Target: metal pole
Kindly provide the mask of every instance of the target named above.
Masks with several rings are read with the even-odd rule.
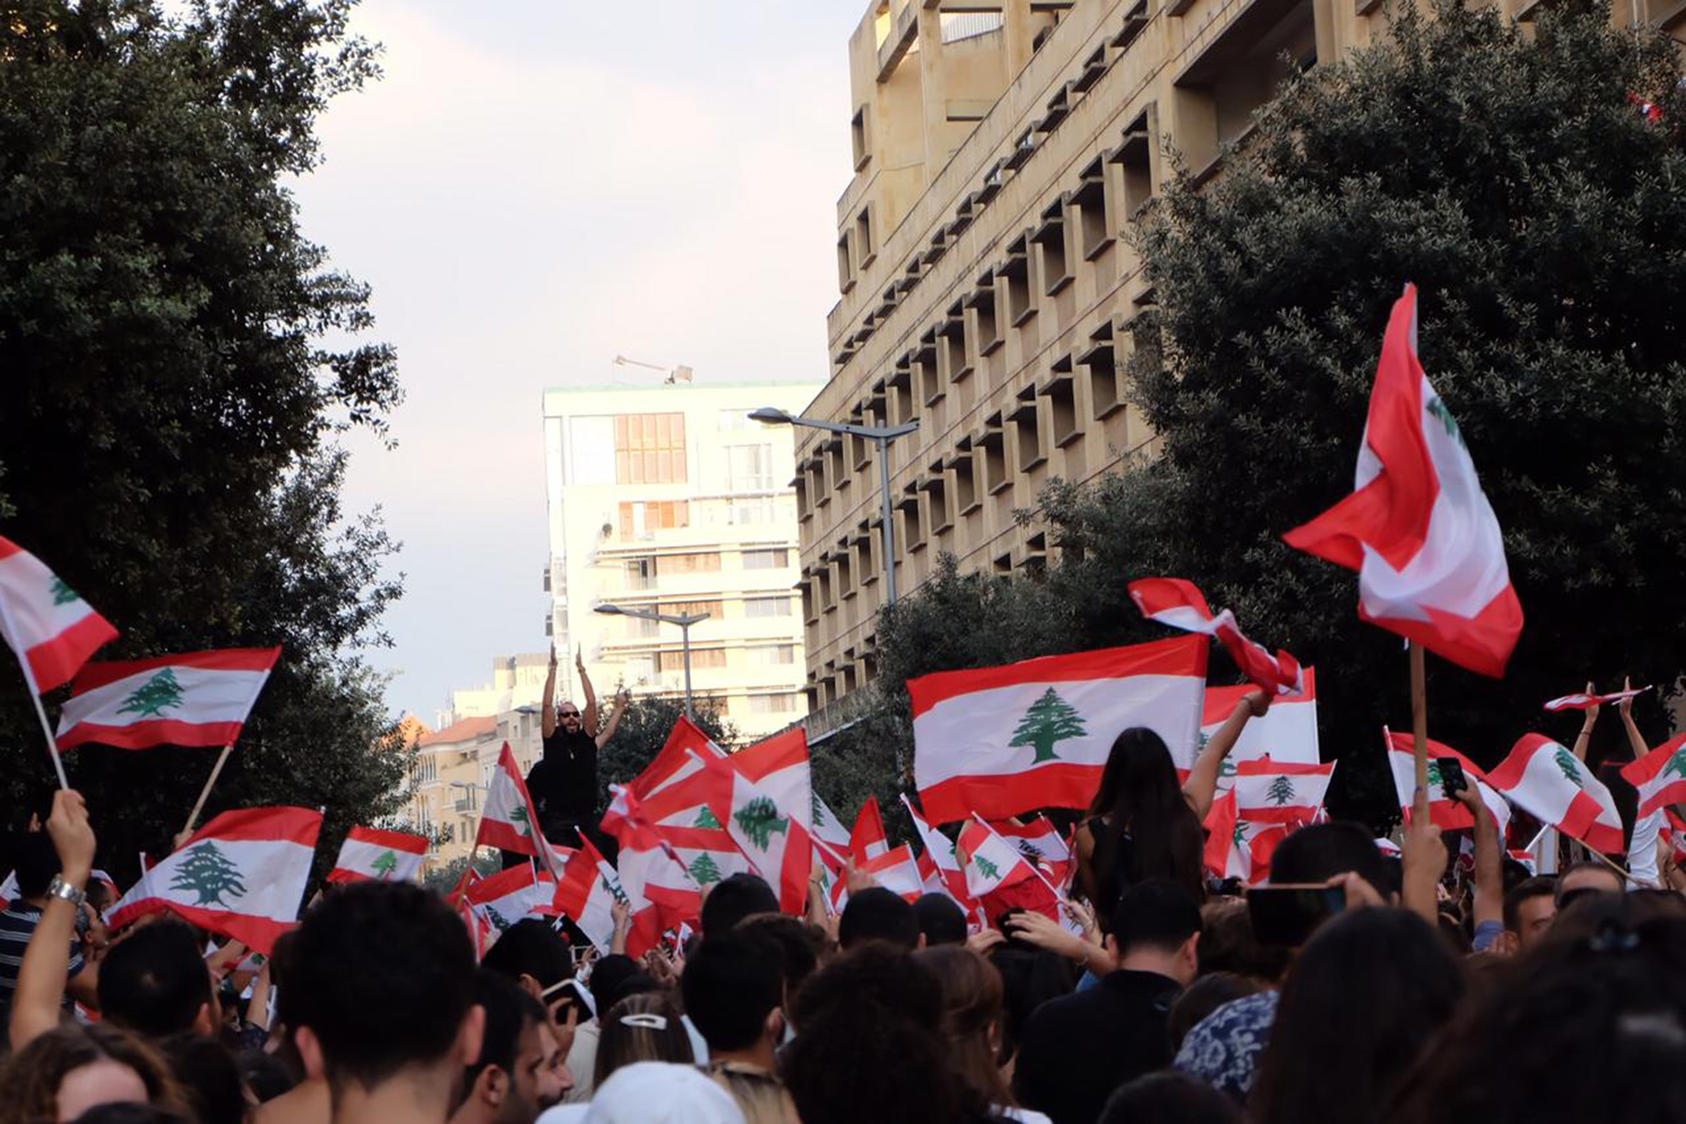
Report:
[[[682,633],[684,684],[685,710],[687,718],[694,722],[695,718],[692,695],[691,656],[689,641],[689,633],[690,623],[681,623]]]
[[[894,550],[894,539],[889,454],[890,439],[883,437],[876,438],[881,480],[882,506],[882,542],[886,587],[886,603],[892,606],[896,603],[897,595]]]

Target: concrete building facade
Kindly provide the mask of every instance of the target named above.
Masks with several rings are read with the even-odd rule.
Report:
[[[601,700],[623,682],[635,692],[678,697],[683,691],[683,657],[679,627],[594,612],[599,602],[669,614],[708,614],[691,629],[693,693],[710,699],[744,734],[752,737],[782,729],[806,714],[802,622],[795,587],[798,572],[793,437],[789,426],[767,426],[748,420],[747,413],[764,405],[800,413],[820,388],[817,384],[665,384],[546,390],[544,401],[550,565],[545,576],[553,605],[547,627],[559,654],[559,697],[579,698],[572,654],[580,651]]]
[[[441,729],[423,734],[417,739],[407,817],[414,829],[423,834],[441,833],[442,840],[431,848],[423,871],[431,871],[470,854],[487,792],[504,743],[509,743],[524,776],[542,754],[539,706],[535,704],[484,716],[464,717]]]
[[[886,564],[895,566],[899,593],[917,588],[946,550],[968,571],[1013,572],[1045,565],[1050,547],[1042,530],[1013,520],[1054,477],[1080,483],[1154,450],[1154,436],[1128,397],[1121,373],[1135,345],[1140,314],[1155,301],[1129,237],[1173,174],[1166,148],[1176,150],[1201,183],[1220,172],[1224,144],[1242,141],[1288,67],[1306,68],[1386,35],[1389,16],[1375,0],[874,0],[849,42],[854,175],[837,204],[839,300],[827,318],[831,378],[808,412],[824,420],[919,427],[890,446],[895,558],[881,557],[879,471],[871,443],[804,429],[798,438],[796,481],[809,704],[818,712],[876,675],[875,624]],[[1684,0],[1638,0],[1634,16],[1686,27]],[[1531,20],[1544,0],[1501,0],[1516,19]]]
[[[449,708],[438,723],[442,726],[463,718],[494,716],[520,707],[540,705],[548,667],[548,653],[540,652],[495,657],[492,662],[492,677],[490,682],[474,688],[456,688],[451,691]]]

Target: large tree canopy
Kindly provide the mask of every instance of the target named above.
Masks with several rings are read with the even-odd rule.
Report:
[[[1124,592],[1129,579],[1156,574],[1192,578],[1257,639],[1319,666],[1323,747],[1350,760],[1333,800],[1381,816],[1393,799],[1380,754],[1381,723],[1410,724],[1401,641],[1356,619],[1356,575],[1287,549],[1279,537],[1348,493],[1387,311],[1407,280],[1421,287],[1420,351],[1428,374],[1461,425],[1501,524],[1527,624],[1506,679],[1491,681],[1430,659],[1430,733],[1491,764],[1527,729],[1571,737],[1575,718],[1542,714],[1543,701],[1595,679],[1610,688],[1624,675],[1671,690],[1686,669],[1678,622],[1686,619],[1686,489],[1686,155],[1677,45],[1655,30],[1615,30],[1604,7],[1541,18],[1536,32],[1448,1],[1427,15],[1401,4],[1388,39],[1293,78],[1263,112],[1245,151],[1228,153],[1221,178],[1198,189],[1186,176],[1170,186],[1139,242],[1158,304],[1142,322],[1131,371],[1136,401],[1162,437],[1162,455],[1087,486],[1053,486],[1032,516],[1050,526],[1062,554],[1042,581],[938,580],[881,622],[886,697],[903,707],[906,675],[1166,635],[1140,620]],[[1640,705],[1642,723],[1660,735],[1665,715],[1654,695]],[[1661,122],[1637,112],[1632,93],[1662,103]]]
[[[353,425],[380,430],[400,395],[392,349],[363,339],[371,324],[367,288],[329,267],[326,251],[303,236],[286,180],[316,166],[315,118],[330,98],[376,75],[373,48],[345,32],[350,0],[225,0],[197,3],[173,19],[156,0],[39,0],[9,5],[0,26],[0,393],[0,531],[39,555],[124,632],[101,656],[132,657],[208,647],[283,644],[286,652],[207,811],[267,801],[330,807],[329,847],[350,823],[387,811],[405,769],[373,676],[349,654],[357,645],[381,642],[380,611],[399,591],[378,570],[393,547],[374,516],[346,517],[337,498],[345,463],[334,435]],[[88,746],[69,755],[73,783],[87,792],[104,852],[114,858],[165,848],[209,770],[213,753],[167,749],[136,754]],[[21,812],[42,798],[50,771],[20,677],[0,674],[1,802]]]

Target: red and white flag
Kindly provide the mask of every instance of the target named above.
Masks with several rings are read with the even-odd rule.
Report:
[[[1242,763],[1238,766],[1233,789],[1237,799],[1237,815],[1240,820],[1262,824],[1276,823],[1298,826],[1313,822],[1321,811],[1335,764],[1306,764],[1274,761],[1268,757]]]
[[[1620,774],[1639,791],[1636,818],[1642,818],[1662,809],[1686,802],[1686,733],[1664,743],[1622,769]]]
[[[278,936],[295,926],[323,816],[313,809],[283,806],[235,810],[216,816],[186,840],[182,846],[145,873],[110,913],[109,924],[115,930],[150,912],[170,912],[201,928],[239,940],[254,950],[269,955]]]
[[[998,667],[937,673],[909,680],[915,740],[915,774],[921,804],[933,824],[965,819],[974,812],[997,819],[1047,807],[1087,808],[1093,796],[1114,740],[1126,727],[1149,727],[1161,736],[1174,756],[1186,755],[1198,736],[1209,645],[1199,637],[1183,637],[1155,643],[1034,659]]]
[[[812,807],[812,819],[813,833],[817,842],[839,855],[847,855],[850,845],[850,831],[842,825],[837,816],[817,793],[813,794]]]
[[[888,850],[857,866],[857,872],[868,875],[881,887],[892,891],[910,902],[917,900],[926,890],[923,874],[911,846],[904,844]]]
[[[408,833],[357,826],[353,826],[344,841],[334,867],[327,877],[329,883],[348,883],[367,880],[388,881],[417,881],[429,847],[426,837]]]
[[[755,783],[801,824],[804,829],[812,833],[817,803],[812,787],[809,749],[805,730],[799,725],[791,729],[762,740],[730,755],[728,759],[733,768]]]
[[[627,785],[612,790],[612,799],[600,826],[604,832],[618,838],[627,798],[644,803],[660,792],[689,778],[700,770],[702,759],[726,757],[726,752],[685,716],[679,716],[662,749],[641,774]],[[682,809],[675,809],[668,814],[677,822],[681,817]]]
[[[1566,747],[1542,735],[1530,734],[1521,737],[1505,760],[1487,775],[1490,783],[1513,804],[1590,847],[1606,854],[1623,850],[1623,831],[1621,819],[1609,790]]]
[[[783,912],[801,914],[806,901],[813,854],[813,840],[792,809],[781,805],[772,795],[725,760],[706,761],[703,775],[715,786],[710,805],[725,824],[727,834],[740,853],[748,860],[751,870],[775,889]]]
[[[1427,742],[1428,766],[1428,797],[1431,822],[1445,831],[1470,829],[1474,827],[1473,815],[1460,803],[1446,796],[1437,759],[1449,757],[1459,759],[1468,782],[1476,785],[1484,803],[1495,818],[1502,839],[1511,817],[1510,806],[1485,773],[1468,758],[1452,748],[1429,738]],[[1401,809],[1408,824],[1413,805],[1416,781],[1413,736],[1406,733],[1394,733],[1384,728],[1389,760]]]
[[[627,952],[635,957],[659,945],[662,932],[699,919],[702,889],[674,848],[645,819],[639,799],[624,790],[615,794],[623,802],[624,816],[619,837],[618,873],[633,914]]]
[[[234,744],[282,649],[275,647],[260,649],[226,649],[139,660],[99,662],[86,665],[72,682],[72,695],[62,710],[56,738],[60,751],[89,742],[130,749],[142,749],[160,745],[217,747]]]
[[[1214,613],[1200,589],[1186,579],[1148,578],[1131,582],[1127,588],[1130,596],[1144,616],[1174,628],[1213,636],[1220,642],[1249,681],[1273,695],[1296,695],[1302,688],[1300,663],[1286,651],[1280,650],[1273,656],[1264,647],[1249,639],[1241,632],[1232,612],[1227,609]]]
[[[956,855],[966,879],[968,896],[979,899],[1027,879],[1038,877],[1037,872],[1013,844],[1004,838],[979,816],[973,815],[962,828],[956,845]]]
[[[37,558],[4,537],[0,537],[0,633],[22,663],[27,680],[36,694],[46,693],[69,681],[98,648],[118,636],[118,631]]]
[[[930,825],[904,793],[901,797],[923,846],[918,862],[927,892],[942,892],[963,904],[970,902],[965,875],[958,858],[956,844]]]
[[[475,846],[489,846],[516,853],[534,856],[547,871],[560,870],[560,862],[555,850],[542,836],[537,813],[512,749],[507,742],[502,745],[497,766],[493,771],[475,840]]]
[[[465,889],[464,898],[473,910],[491,926],[494,940],[516,922],[529,917],[543,918],[555,915],[554,902],[557,896],[557,884],[552,876],[530,861],[478,879]]]
[[[868,797],[858,811],[849,841],[849,855],[858,866],[884,854],[890,849],[877,798],[873,795]]]
[[[1314,668],[1305,668],[1303,675],[1303,690],[1300,694],[1277,699],[1262,717],[1250,719],[1220,769],[1217,791],[1226,792],[1232,787],[1235,771],[1241,762],[1269,757],[1277,761],[1317,765],[1321,759],[1317,720],[1316,675]],[[1198,751],[1224,724],[1251,686],[1207,687],[1204,695],[1202,724],[1198,746],[1173,759],[1180,776],[1185,780],[1195,761]]]
[[[604,956],[610,952],[614,926],[612,907],[616,901],[630,903],[616,870],[598,851],[588,838],[582,837],[582,846],[569,856],[555,898],[555,908],[574,923]]]
[[[1636,697],[1650,690],[1650,686],[1624,690],[1606,694],[1575,693],[1553,699],[1544,704],[1544,709],[1553,712],[1568,710],[1587,710],[1594,706],[1613,703]]]
[[[1501,677],[1523,627],[1523,613],[1509,577],[1501,530],[1452,414],[1428,382],[1417,355],[1417,290],[1410,284],[1393,308],[1382,349],[1357,466],[1354,492],[1321,515],[1284,536],[1289,545],[1359,572],[1361,618],[1404,636],[1460,666],[1491,676]]]
[[[1213,876],[1220,879],[1237,878],[1247,885],[1261,885],[1268,881],[1271,861],[1275,848],[1293,829],[1293,825],[1282,823],[1263,823],[1239,818],[1236,792],[1232,789],[1214,801],[1204,824],[1207,834],[1204,852],[1204,866]]]
[[[477,962],[483,959],[485,953],[495,938],[495,931],[489,921],[468,902],[464,896],[453,895],[452,903],[468,932]]]
[[[992,829],[1015,846],[1025,858],[1044,873],[1055,887],[1067,887],[1075,874],[1076,863],[1071,849],[1047,816],[1038,816],[1022,824],[1010,820],[990,822]]]

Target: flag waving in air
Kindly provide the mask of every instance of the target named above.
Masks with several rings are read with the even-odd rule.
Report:
[[[1429,384],[1417,354],[1417,290],[1410,285],[1391,311],[1358,459],[1354,492],[1320,516],[1283,536],[1289,545],[1359,572],[1360,617],[1409,639],[1459,665],[1489,676],[1501,677],[1523,627],[1523,613],[1509,577],[1500,528],[1453,415]]]
[[[1484,771],[1455,749],[1430,739],[1427,743],[1428,798],[1431,822],[1443,830],[1460,830],[1474,828],[1474,818],[1463,804],[1446,796],[1438,760],[1449,757],[1458,759],[1469,783],[1476,785],[1484,803],[1496,820],[1502,838],[1510,819],[1510,807],[1502,795],[1493,787]],[[1416,786],[1413,736],[1406,733],[1394,733],[1384,728],[1391,767],[1402,812],[1408,823]]]
[[[1302,673],[1298,661],[1286,651],[1279,650],[1274,657],[1264,647],[1249,639],[1241,632],[1232,612],[1226,609],[1214,614],[1200,589],[1186,579],[1148,578],[1131,582],[1128,587],[1129,595],[1145,617],[1172,627],[1213,636],[1220,642],[1249,681],[1273,695],[1298,694],[1302,688]]]
[[[998,667],[936,673],[909,680],[915,740],[915,775],[921,804],[933,824],[967,819],[974,811],[993,820],[1048,807],[1084,808],[1090,804],[1116,736],[1129,726],[1148,726],[1161,736],[1176,758],[1196,742],[1199,729],[1209,644],[1200,637],[1181,637],[1155,643],[1034,659]]]
[[[963,904],[970,901],[965,875],[960,865],[956,844],[930,825],[904,793],[901,798],[924,848],[919,858],[920,871],[927,890],[947,893],[950,897]]]
[[[141,749],[164,744],[210,747],[234,744],[281,651],[280,647],[260,649],[226,649],[132,661],[99,662],[86,665],[72,682],[72,697],[65,703],[56,739],[61,750],[90,742],[130,749]]]
[[[553,872],[561,867],[554,850],[541,834],[536,808],[529,794],[513,751],[506,741],[501,749],[497,766],[493,773],[475,839],[475,846],[491,846],[507,851],[533,856],[549,871]]]
[[[749,863],[752,870],[774,888],[784,912],[800,914],[805,904],[813,855],[812,838],[791,807],[784,806],[766,790],[732,766],[729,760],[707,760],[703,774],[714,785],[710,802],[730,838]]]
[[[313,854],[323,817],[316,810],[282,806],[229,811],[215,817],[187,839],[181,847],[144,874],[112,911],[108,922],[114,931],[146,913],[167,911],[210,931],[227,935],[266,955],[272,951],[275,939],[294,926],[310,872]]]
[[[1618,853],[1623,849],[1623,830],[1620,816],[1610,792],[1568,748],[1537,733],[1522,736],[1505,760],[1487,776],[1491,784],[1512,803],[1599,852]]]
[[[344,840],[334,868],[326,878],[331,883],[347,883],[366,880],[389,881],[416,881],[428,851],[428,841],[424,836],[354,825]]]
[[[21,661],[27,679],[36,695],[51,691],[71,679],[96,650],[117,636],[119,632],[42,562],[9,540],[0,536],[0,633]]]
[[[1639,800],[1636,816],[1641,818],[1676,804],[1686,803],[1686,733],[1657,747],[1641,758],[1621,769],[1621,776],[1638,789]]]
[[[581,848],[569,855],[554,903],[557,910],[572,921],[604,956],[610,952],[614,926],[612,908],[617,901],[631,906],[614,867],[606,861],[587,837],[581,836]]]
[[[874,794],[868,797],[858,811],[849,842],[849,855],[857,865],[863,864],[886,853],[890,849],[877,798]]]
[[[1544,704],[1544,709],[1553,712],[1568,710],[1587,710],[1593,707],[1634,698],[1650,690],[1649,686],[1635,689],[1631,688],[1616,692],[1605,694],[1577,693],[1555,698]]]
[[[1273,761],[1269,756],[1255,760],[1243,762],[1238,766],[1233,791],[1237,799],[1237,815],[1240,820],[1256,823],[1303,825],[1315,820],[1322,808],[1335,764],[1307,764]]]

